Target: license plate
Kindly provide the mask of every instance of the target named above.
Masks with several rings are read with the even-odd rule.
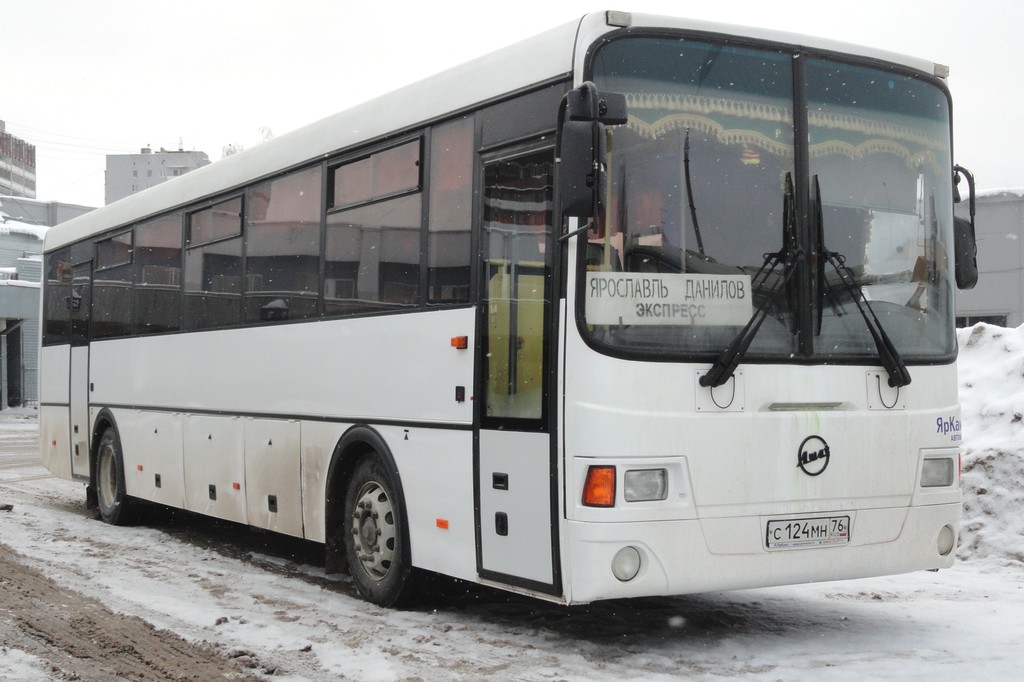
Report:
[[[850,516],[845,516],[824,517],[782,520],[768,520],[766,532],[766,549],[788,549],[830,546],[848,544],[850,537]]]

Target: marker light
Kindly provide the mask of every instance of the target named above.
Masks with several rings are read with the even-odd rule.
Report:
[[[613,507],[615,503],[616,481],[616,470],[614,466],[589,466],[584,486],[582,504],[586,506],[599,507]]]
[[[624,499],[628,502],[635,502],[665,500],[667,496],[667,469],[650,469],[648,470],[629,470],[624,473]]]
[[[611,569],[616,578],[622,582],[627,582],[635,578],[639,572],[641,564],[641,557],[639,552],[635,547],[628,546],[619,550],[613,558],[611,565]]]
[[[956,469],[952,458],[928,458],[923,461],[920,486],[926,488],[935,487],[948,487],[954,484],[955,479]]]
[[[945,525],[940,531],[937,540],[937,549],[940,556],[948,556],[955,546],[955,532],[950,525]]]

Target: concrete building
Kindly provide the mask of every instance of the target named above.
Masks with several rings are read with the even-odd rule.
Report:
[[[0,211],[6,220],[11,220],[31,225],[48,226],[56,225],[89,212],[96,207],[52,201],[44,201],[0,194]]]
[[[122,198],[164,182],[211,163],[206,153],[198,151],[169,151],[162,148],[157,151],[145,146],[138,154],[106,155],[105,203],[109,204]]]
[[[1017,327],[1024,323],[1024,189],[979,190],[976,202],[976,229],[979,282],[973,290],[957,292],[957,326],[969,326],[981,321],[1008,327]],[[956,215],[967,218],[968,210],[966,202],[956,205]]]
[[[43,237],[47,228],[8,220],[0,223],[0,408],[38,404],[38,368],[40,291]]]
[[[0,120],[0,195],[32,198],[36,197],[36,147],[6,132],[4,121]]]

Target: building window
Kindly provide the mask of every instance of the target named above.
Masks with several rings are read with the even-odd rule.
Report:
[[[956,328],[962,328],[971,327],[979,323],[984,323],[996,326],[1007,327],[1007,315],[980,315],[956,316]]]

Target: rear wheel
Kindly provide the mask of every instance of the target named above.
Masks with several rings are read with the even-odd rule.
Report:
[[[374,455],[363,459],[356,468],[349,482],[345,498],[346,526],[344,541],[349,570],[359,592],[366,600],[381,606],[400,606],[409,602],[417,589],[417,574],[412,567],[403,504],[392,476],[383,465],[379,457]]]
[[[126,492],[123,460],[120,443],[116,430],[112,427],[108,427],[101,437],[97,451],[95,477],[95,487],[97,503],[101,519],[107,523],[115,525],[125,525],[131,520],[131,502]]]

